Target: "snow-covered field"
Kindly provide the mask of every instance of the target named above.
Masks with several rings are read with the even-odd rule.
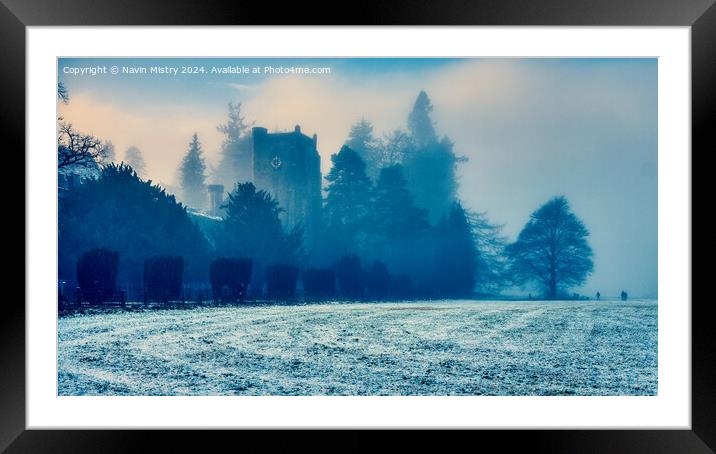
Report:
[[[59,395],[654,395],[657,391],[657,303],[653,301],[605,302],[503,302],[448,301],[430,302],[228,307],[105,313],[59,318],[58,389]]]

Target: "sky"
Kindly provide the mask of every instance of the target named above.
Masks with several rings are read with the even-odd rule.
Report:
[[[469,159],[459,166],[460,200],[470,209],[486,213],[491,221],[503,225],[504,236],[513,241],[534,210],[554,195],[564,195],[591,232],[590,243],[594,251],[595,271],[579,291],[584,294],[618,295],[623,288],[632,296],[657,297],[657,59],[456,59],[424,58],[278,59],[74,58],[58,60],[58,76],[70,93],[70,103],[58,105],[59,114],[79,130],[113,142],[120,161],[129,145],[139,147],[147,163],[148,177],[170,189],[175,186],[177,168],[194,131],[199,135],[209,167],[217,165],[222,137],[215,127],[225,121],[228,102],[241,102],[246,120],[273,130],[291,130],[298,124],[306,135],[317,134],[324,176],[330,167],[330,155],[339,151],[353,123],[364,117],[373,123],[377,136],[399,128],[405,129],[408,115],[419,91],[424,89],[432,100],[437,131],[454,141],[456,153]],[[314,73],[281,73],[290,67],[313,69]],[[144,68],[147,73],[122,73],[123,68]],[[172,74],[171,68],[188,68],[187,73]],[[170,68],[166,73],[151,73],[150,68]],[[229,66],[234,73],[211,72]],[[120,73],[111,74],[114,65]]]

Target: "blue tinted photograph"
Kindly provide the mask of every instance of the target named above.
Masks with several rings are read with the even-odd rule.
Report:
[[[58,330],[57,385],[60,396],[653,396],[658,394],[658,141],[658,75],[656,58],[59,58],[57,70]]]

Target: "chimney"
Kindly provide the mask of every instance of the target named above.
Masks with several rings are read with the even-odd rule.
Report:
[[[220,184],[215,184],[209,185],[207,187],[210,197],[210,211],[212,215],[217,216],[220,214],[221,208],[223,201],[224,186]]]

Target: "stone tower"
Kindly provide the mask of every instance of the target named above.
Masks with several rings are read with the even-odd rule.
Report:
[[[300,126],[296,126],[294,132],[284,133],[268,133],[267,129],[255,126],[252,131],[253,139],[253,180],[257,189],[268,191],[276,199],[283,211],[280,217],[287,231],[299,224],[303,224],[305,249],[310,252],[315,244],[320,222],[321,186],[320,157],[317,150],[317,136],[309,137],[301,133]]]

